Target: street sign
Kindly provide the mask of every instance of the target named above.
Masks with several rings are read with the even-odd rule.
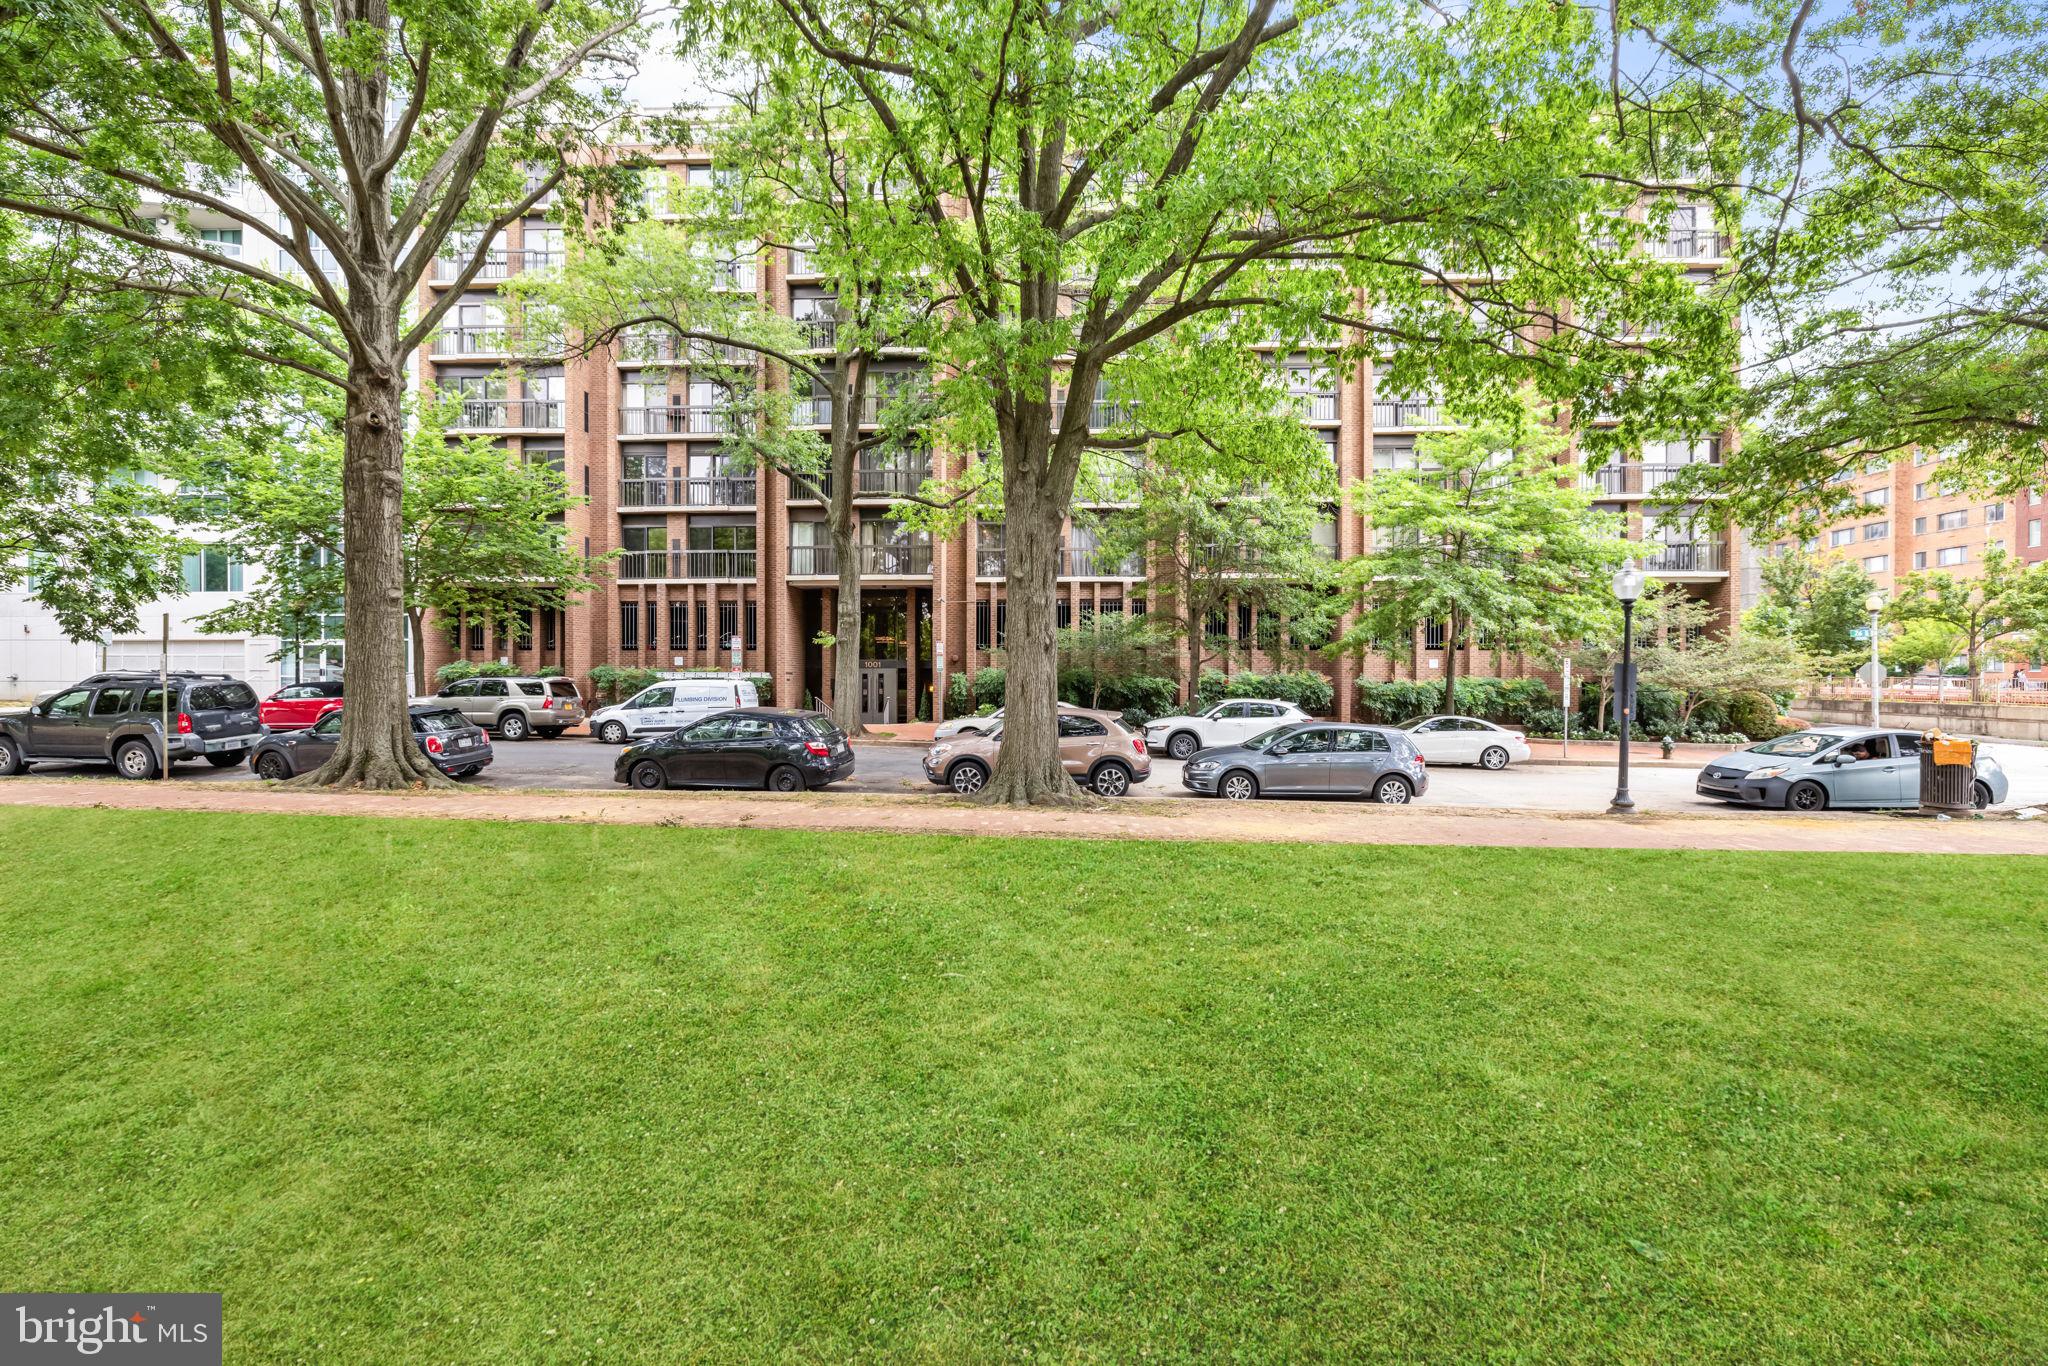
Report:
[[[1882,665],[1875,661],[1864,663],[1857,671],[1854,678],[1865,687],[1872,687],[1882,682],[1885,676],[1885,671]]]
[[[1868,641],[1871,637],[1871,629],[1867,626],[1859,626],[1850,628],[1851,638],[1858,641]]]
[[[740,672],[742,665],[742,643],[740,635],[736,633],[729,639],[730,651],[730,667],[732,672]]]

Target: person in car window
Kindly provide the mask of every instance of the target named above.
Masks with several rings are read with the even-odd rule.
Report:
[[[1851,762],[1860,762],[1874,758],[1870,741],[1866,739],[1857,741],[1846,748],[1845,753]]]

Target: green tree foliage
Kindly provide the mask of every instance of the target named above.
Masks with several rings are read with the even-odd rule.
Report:
[[[1711,431],[1733,401],[1727,309],[1635,250],[1648,228],[1628,215],[1653,170],[1645,121],[1617,127],[1604,78],[1606,47],[1588,10],[1492,0],[1451,9],[1384,3],[1294,8],[1263,0],[1224,13],[1198,0],[1015,7],[882,0],[765,0],[724,10],[728,30],[774,81],[795,67],[824,71],[840,100],[865,106],[902,158],[891,192],[918,211],[923,231],[899,242],[902,266],[925,269],[949,301],[930,329],[931,354],[956,394],[953,443],[999,471],[1006,532],[1011,726],[987,797],[999,801],[1062,800],[1074,792],[1056,757],[1054,601],[1060,539],[1085,455],[1187,437],[1176,458],[1239,463],[1230,427],[1285,397],[1276,375],[1255,404],[1216,402],[1246,342],[1278,336],[1285,350],[1308,338],[1390,346],[1383,383],[1412,390],[1436,383],[1505,409],[1525,381],[1551,399],[1595,404],[1619,421],[1588,441],[1620,449],[1673,424]],[[1584,324],[1554,327],[1561,299],[1583,307]]]
[[[1959,635],[1973,700],[1981,697],[1981,671],[2000,642],[2016,642],[2027,633],[2048,629],[2048,564],[2027,565],[2004,551],[1987,552],[1980,575],[1965,578],[1934,570],[1903,575],[1885,617],[1897,624],[1932,623]]]
[[[401,565],[402,403],[410,359],[499,248],[495,237],[567,183],[594,192],[621,173],[594,149],[618,136],[619,53],[632,50],[644,22],[641,1],[409,0],[403,5],[327,0],[274,8],[228,0],[112,0],[97,6],[45,3],[11,7],[0,31],[0,213],[26,220],[58,248],[58,268],[36,279],[36,306],[62,314],[76,301],[148,295],[158,306],[136,313],[137,334],[116,346],[198,361],[225,352],[261,368],[234,371],[251,393],[303,376],[331,386],[343,402],[348,705],[338,750],[315,781],[380,786],[445,782],[415,747],[405,710]],[[429,308],[414,308],[423,276],[443,256],[448,287]],[[247,253],[202,240],[200,222],[239,230]]]
[[[1946,621],[1923,617],[1907,621],[1891,632],[1880,644],[1880,660],[1887,668],[1911,674],[1930,667],[1941,670],[1964,653],[1967,637],[1963,630]]]
[[[590,585],[590,566],[567,546],[557,518],[575,503],[558,473],[542,463],[514,463],[486,438],[447,439],[447,407],[420,404],[408,438],[401,503],[402,606],[412,631],[411,683],[415,693],[426,693],[425,644],[429,612],[450,622],[462,615],[514,632],[537,610],[563,607],[569,595]],[[211,519],[226,530],[237,559],[261,567],[261,578],[239,600],[200,619],[209,631],[274,634],[287,641],[304,635],[304,624],[339,609],[346,589],[343,489],[344,444],[330,422],[290,423],[270,440],[249,444],[226,461],[226,475],[235,495]]]
[[[1870,624],[1865,601],[1876,585],[1858,564],[1836,557],[1823,557],[1794,549],[1764,558],[1759,568],[1762,596],[1757,606],[1744,616],[1744,628],[1753,633],[1789,638],[1802,651],[1820,661],[1868,658],[1868,641],[1858,641],[1853,632]]]
[[[1811,665],[1794,645],[1782,638],[1742,633],[1731,636],[1702,635],[1689,642],[1670,640],[1646,648],[1638,660],[1638,681],[1667,689],[1677,696],[1677,721],[1681,728],[1688,726],[1703,703],[1746,693],[1770,694],[1794,688],[1810,674]]]
[[[1354,649],[1391,638],[1410,638],[1426,622],[1444,623],[1447,695],[1456,696],[1456,652],[1471,632],[1551,648],[1596,634],[1613,610],[1606,574],[1629,554],[1618,519],[1591,511],[1591,495],[1572,485],[1556,462],[1566,443],[1558,427],[1530,403],[1455,431],[1426,436],[1417,443],[1415,469],[1376,471],[1367,490],[1365,511],[1374,539],[1372,551],[1344,565],[1344,584],[1358,611],[1357,622],[1338,645]]]

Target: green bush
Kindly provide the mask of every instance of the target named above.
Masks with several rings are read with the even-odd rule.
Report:
[[[459,680],[480,677],[505,677],[518,676],[521,672],[512,666],[494,661],[476,662],[465,660],[456,660],[435,670],[435,679],[444,686]]]
[[[1723,708],[1727,723],[1723,729],[1742,732],[1753,739],[1774,738],[1779,731],[1777,709],[1769,695],[1756,691],[1742,691],[1731,694],[1726,700]]]
[[[1226,698],[1251,697],[1289,702],[1312,715],[1328,715],[1334,700],[1334,689],[1329,679],[1310,670],[1288,671],[1264,674],[1246,672],[1228,675],[1219,670],[1204,670],[1198,682],[1195,705],[1200,710]]]
[[[550,665],[539,668],[533,676],[543,678],[561,677],[565,675],[564,669],[559,666]]]
[[[1357,686],[1357,707],[1360,720],[1382,724],[1394,724],[1409,718],[1439,712],[1443,691],[1442,684],[1405,681],[1375,682],[1361,680]]]
[[[591,683],[598,697],[608,703],[617,703],[660,680],[660,675],[652,670],[641,668],[623,668],[611,665],[597,665],[591,671]]]

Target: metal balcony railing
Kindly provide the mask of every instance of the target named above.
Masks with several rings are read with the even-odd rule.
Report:
[[[756,503],[757,479],[750,477],[668,475],[633,479],[621,479],[619,505],[624,508],[703,507],[752,506]]]
[[[1664,543],[1653,542],[1645,543],[1646,556],[1640,563],[1645,573],[1704,573],[1721,572],[1724,568],[1723,548],[1719,541]]]
[[[492,249],[486,253],[473,282],[501,281],[526,272],[552,269],[558,264],[561,253],[546,249]],[[452,283],[459,277],[471,258],[467,253],[455,256],[436,258],[431,279],[438,284]]]
[[[1441,406],[1435,399],[1399,399],[1384,401],[1376,401],[1373,406],[1373,420],[1376,427],[1427,427],[1443,425]]]
[[[757,554],[755,550],[676,549],[661,551],[636,551],[623,553],[619,561],[618,577],[623,581],[750,580],[756,576]]]
[[[800,396],[793,401],[792,425],[814,427],[828,427],[832,424],[833,404],[830,396]],[[862,395],[857,406],[857,420],[860,425],[869,426],[878,423],[878,414],[901,390],[886,393],[870,392]]]
[[[456,419],[459,428],[471,430],[535,430],[558,431],[563,430],[563,404],[561,400],[537,399],[462,399]]]
[[[976,548],[976,576],[986,578],[1000,578],[1006,574],[1006,550],[1002,548]]]
[[[830,349],[836,346],[837,320],[830,318],[804,318],[795,320],[803,349],[812,350]]]
[[[1302,405],[1304,420],[1312,422],[1329,422],[1338,420],[1338,395],[1333,392],[1291,392],[1290,397]]]
[[[730,411],[722,405],[678,405],[627,406],[620,410],[620,433],[626,435],[714,435],[730,432],[732,424]]]
[[[916,491],[930,475],[929,460],[908,464],[872,465],[863,463],[856,467],[854,497],[859,498],[892,498],[908,496]],[[811,475],[791,474],[791,497],[799,500],[826,501],[832,497],[833,479],[828,471]]]
[[[1128,424],[1135,418],[1135,404],[1096,400],[1090,403],[1088,418],[1089,430],[1095,431]],[[1051,424],[1056,428],[1063,424],[1069,400],[1056,397],[1051,404]]]
[[[486,355],[553,355],[561,353],[562,343],[560,336],[541,336],[529,337],[518,329],[504,324],[446,326],[438,332],[432,346],[432,354],[435,358]]]
[[[792,277],[813,277],[820,274],[820,263],[812,250],[801,247],[792,247],[789,252],[789,261],[788,274]]]
[[[896,545],[859,545],[856,549],[860,574],[883,577],[927,577],[931,571],[931,548],[928,542]],[[816,576],[837,575],[837,559],[830,545],[790,546],[790,575],[795,576]]]
[[[1118,578],[1133,579],[1143,577],[1142,563],[1136,555],[1114,560],[1107,552],[1092,548],[1064,547],[1061,552],[1059,578]]]
[[[1690,467],[1686,464],[1628,462],[1608,465],[1596,471],[1587,472],[1581,479],[1585,488],[1610,496],[1643,495],[1655,491]]]
[[[1726,258],[1732,250],[1732,236],[1725,234],[1702,230],[1672,232],[1662,240],[1653,240],[1649,245],[1650,254],[1663,259],[1686,260],[1721,260]]]

